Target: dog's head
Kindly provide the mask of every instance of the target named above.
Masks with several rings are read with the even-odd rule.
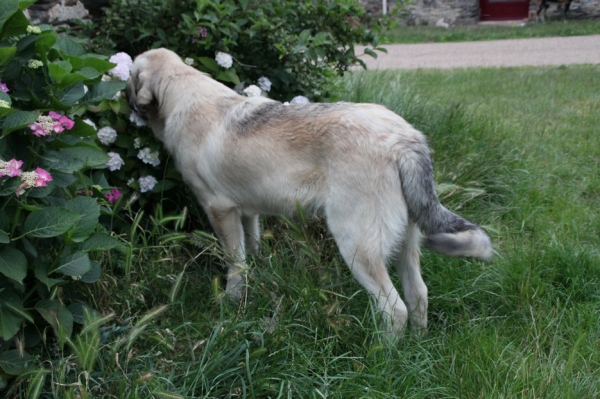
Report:
[[[134,61],[131,70],[130,76],[127,82],[126,93],[130,107],[134,111],[141,117],[147,121],[149,115],[155,115],[160,99],[156,97],[162,82],[162,75],[170,70],[170,66],[174,63],[181,63],[181,59],[173,52],[169,50],[161,48],[147,51],[137,56]]]

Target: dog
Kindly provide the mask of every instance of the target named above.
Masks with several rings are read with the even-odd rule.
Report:
[[[538,0],[539,6],[537,12],[537,20],[540,21],[545,22],[546,18],[546,12],[550,5],[550,3],[558,3],[558,8],[562,10],[563,17],[566,21],[567,16],[567,12],[569,11],[572,1],[573,0]]]
[[[423,232],[427,247],[442,254],[490,259],[493,251],[489,236],[478,226],[453,213],[440,204],[435,188],[432,162],[425,136],[399,116],[381,105],[346,103],[317,103],[288,105],[263,97],[245,97],[183,62],[177,54],[166,49],[154,49],[135,57],[126,91],[131,108],[143,118],[174,158],[176,166],[204,209],[228,258],[226,292],[235,298],[241,297],[246,283],[246,254],[258,253],[260,236],[259,215],[293,214],[298,208],[324,212],[329,229],[344,259],[356,280],[371,294],[391,331],[400,333],[408,322],[415,331],[427,331],[427,288],[420,274],[420,246]],[[392,283],[386,266],[391,258],[402,279],[405,303]]]

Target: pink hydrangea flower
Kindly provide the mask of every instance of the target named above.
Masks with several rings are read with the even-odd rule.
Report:
[[[75,122],[65,116],[61,115],[54,111],[50,111],[47,116],[41,115],[37,118],[37,121],[29,125],[29,127],[32,131],[35,136],[40,137],[46,136],[53,132],[58,134],[62,132],[66,129],[68,130],[72,129]]]
[[[0,82],[0,90],[1,90],[5,93],[9,92],[10,91],[7,86],[6,84],[1,81]]]
[[[32,135],[33,134],[38,137],[46,136],[48,134],[44,128],[38,123],[33,123],[29,125],[29,127],[32,131]]]
[[[7,176],[12,177],[18,176],[21,172],[21,167],[23,163],[23,161],[19,160],[17,160],[13,158],[9,161],[5,168]]]
[[[45,170],[38,167],[33,172],[37,173],[37,177],[34,182],[34,187],[42,187],[47,186],[47,182],[48,182],[53,180],[50,174],[50,173]]]
[[[13,159],[7,162],[0,160],[0,177],[8,176],[9,177],[13,177],[17,176],[21,174],[22,170],[20,169],[24,161]]]
[[[105,196],[111,204],[112,204],[118,201],[122,196],[122,194],[119,189],[115,188],[113,189],[111,189],[107,194],[106,192]]]

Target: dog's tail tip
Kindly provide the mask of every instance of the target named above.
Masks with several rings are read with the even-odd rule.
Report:
[[[471,257],[486,260],[491,260],[494,252],[489,236],[480,228],[467,230],[453,233],[438,233],[427,237],[425,241],[425,246],[434,251],[445,255],[454,256]]]

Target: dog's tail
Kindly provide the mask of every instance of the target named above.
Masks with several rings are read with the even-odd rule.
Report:
[[[493,251],[490,238],[480,227],[464,219],[445,208],[440,202],[435,189],[433,169],[428,147],[425,139],[422,135],[420,140],[413,141],[408,148],[404,145],[404,150],[398,161],[401,184],[404,196],[407,203],[409,216],[426,236],[425,245],[436,252],[452,256],[465,256],[486,259],[491,259]]]

